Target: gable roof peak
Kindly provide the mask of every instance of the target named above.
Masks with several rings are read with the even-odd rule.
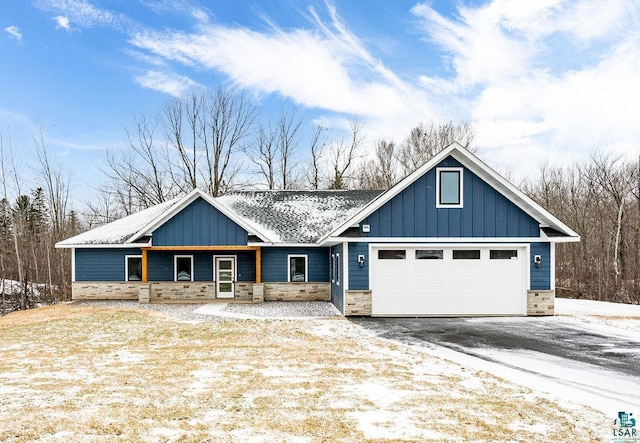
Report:
[[[326,241],[330,237],[336,236],[349,227],[359,223],[408,187],[413,183],[448,157],[451,156],[461,163],[467,169],[474,173],[538,222],[541,227],[550,227],[565,234],[572,239],[579,239],[579,235],[538,204],[485,163],[476,155],[456,141],[454,141],[427,161],[413,172],[399,182],[331,232],[324,236],[319,243]]]

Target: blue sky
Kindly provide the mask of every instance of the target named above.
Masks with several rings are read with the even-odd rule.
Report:
[[[0,126],[23,164],[33,163],[31,151],[33,128],[42,127],[54,159],[74,175],[74,196],[77,201],[99,182],[105,149],[122,149],[125,144],[124,126],[132,122],[133,115],[158,110],[168,99],[198,88],[213,88],[221,84],[246,90],[266,114],[295,104],[309,127],[317,120],[339,128],[355,114],[363,115],[369,149],[380,137],[400,141],[420,122],[469,122],[475,130],[480,156],[491,165],[520,179],[535,175],[537,167],[544,159],[566,163],[587,158],[598,146],[626,156],[638,155],[640,147],[640,1],[616,0],[464,1],[312,1],[70,0],[2,0],[0,6]],[[36,181],[24,167],[25,188]]]

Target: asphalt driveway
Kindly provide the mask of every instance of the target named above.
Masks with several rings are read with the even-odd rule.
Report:
[[[443,349],[450,350],[444,356],[535,388],[541,388],[570,400],[581,402],[615,415],[616,410],[630,409],[634,412],[640,410],[640,338],[637,334],[604,325],[593,324],[576,318],[556,317],[543,317],[501,318],[357,318],[353,322],[381,337],[421,347],[428,351],[437,353]]]

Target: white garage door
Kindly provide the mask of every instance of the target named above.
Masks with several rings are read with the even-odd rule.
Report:
[[[526,274],[527,268],[526,247],[438,247],[434,246],[406,247],[385,247],[372,247],[370,274],[372,297],[372,316],[448,316],[481,315],[526,315]]]

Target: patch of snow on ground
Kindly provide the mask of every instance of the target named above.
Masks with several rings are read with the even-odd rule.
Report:
[[[563,316],[576,317],[594,324],[597,323],[623,329],[627,331],[632,331],[638,337],[640,337],[640,305],[635,305],[589,300],[583,300],[556,298],[555,303],[555,307],[556,315]]]
[[[640,317],[640,305],[634,305],[618,303],[590,300],[581,300],[575,299],[555,298],[555,307],[556,315],[579,316],[606,316],[629,317]]]
[[[0,279],[0,295],[4,290],[4,294],[9,295],[16,295],[21,294],[23,289],[23,285],[21,282],[9,279]],[[27,287],[28,292],[37,297],[40,297],[41,293],[37,288],[38,284],[28,284]]]

